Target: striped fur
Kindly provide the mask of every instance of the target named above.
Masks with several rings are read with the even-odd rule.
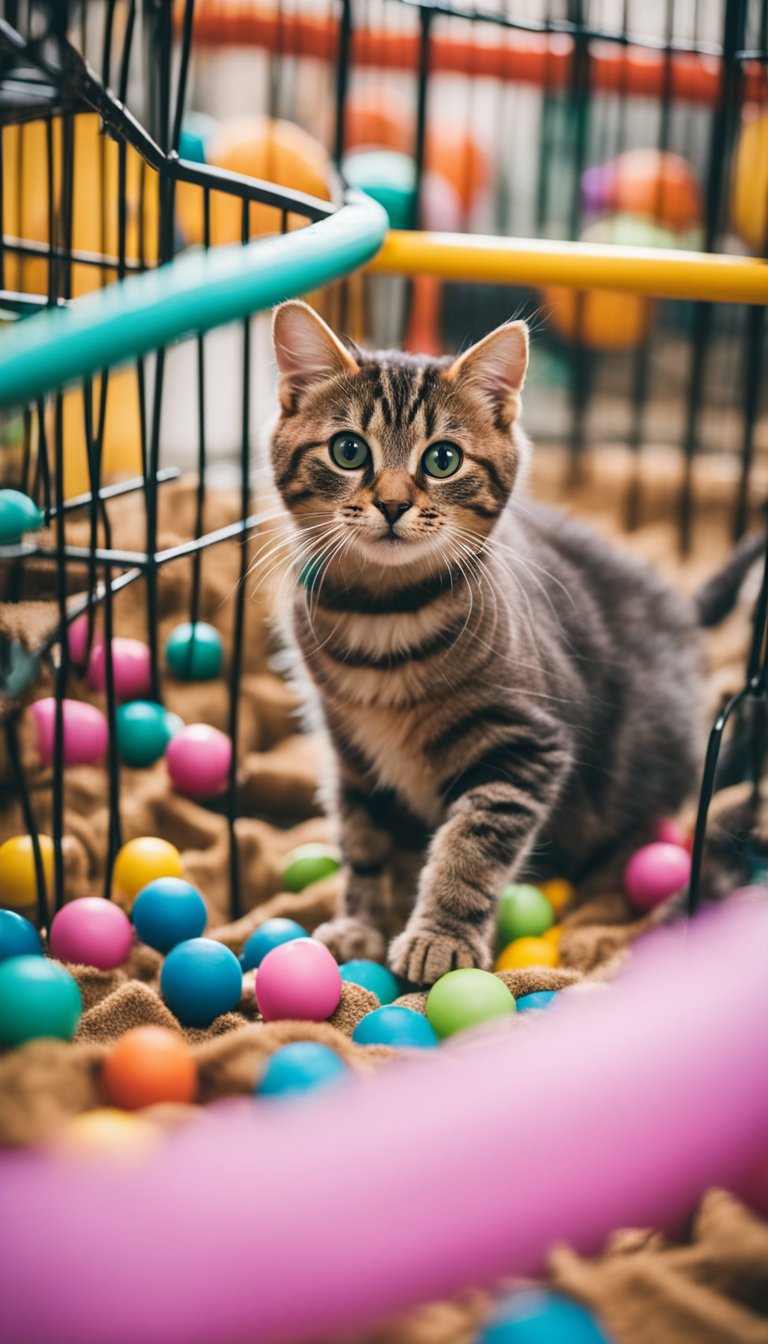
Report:
[[[497,892],[511,876],[534,873],[576,876],[611,849],[629,849],[647,837],[657,817],[677,809],[695,779],[699,650],[694,613],[648,570],[555,512],[517,503],[512,493],[525,467],[527,445],[516,424],[527,355],[526,331],[520,323],[501,328],[454,362],[388,353],[371,355],[343,345],[305,305],[289,302],[276,311],[275,328],[282,410],[271,441],[275,482],[296,526],[296,558],[316,561],[312,579],[296,589],[291,625],[312,700],[333,750],[324,799],[337,824],[345,863],[345,913],[318,931],[338,957],[385,955],[394,969],[414,983],[430,983],[453,967],[490,965]],[[458,445],[464,457],[454,477],[431,479],[422,466],[426,448],[443,439]],[[330,457],[329,442],[342,430],[364,437],[371,458],[360,469],[344,470]],[[393,522],[389,514],[403,503],[410,507]]]

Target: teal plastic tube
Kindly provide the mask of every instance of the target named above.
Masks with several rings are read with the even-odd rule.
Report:
[[[103,370],[124,364],[192,334],[205,332],[261,311],[286,298],[298,296],[340,278],[371,260],[380,248],[388,228],[387,214],[376,202],[360,193],[350,193],[344,205],[330,217],[290,233],[247,244],[221,247],[181,255],[170,264],[114,284],[66,308],[47,310],[25,321],[9,325],[0,338],[0,406],[19,405]]]

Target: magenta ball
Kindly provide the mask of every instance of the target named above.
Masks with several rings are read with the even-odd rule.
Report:
[[[88,613],[84,613],[69,624],[67,631],[67,641],[69,654],[74,662],[82,666],[86,661],[88,650]]]
[[[166,751],[166,761],[171,780],[178,791],[190,797],[211,798],[221,793],[227,785],[232,757],[232,747],[230,738],[214,727],[202,724],[195,724],[182,729],[170,742]]]
[[[149,693],[151,684],[150,653],[148,646],[137,639],[115,637],[111,645],[115,695],[122,700],[145,698]],[[87,679],[92,688],[103,692],[106,688],[106,651],[103,642],[93,646],[89,662]]]
[[[93,966],[103,970],[112,969],[122,964],[128,956],[133,942],[133,929],[129,919],[119,906],[102,897],[87,897],[71,901],[58,911],[51,924],[50,937],[50,953],[59,960]]]
[[[276,947],[265,956],[257,971],[257,1002],[265,1021],[290,1019],[299,1020],[324,1021],[334,1012],[340,1000],[342,989],[342,981],[338,966],[332,955],[322,943],[309,938],[292,940]]]
[[[663,818],[657,824],[654,834],[654,841],[674,845],[688,850],[689,842],[687,835],[676,821],[670,818]]]
[[[686,888],[690,880],[691,858],[687,851],[679,846],[667,843],[656,842],[647,845],[636,852],[629,861],[624,872],[624,886],[627,897],[635,908],[643,912],[650,911],[673,895]]]
[[[99,709],[85,702],[65,699],[62,706],[63,734],[63,759],[65,765],[93,764],[101,760],[106,752],[108,740],[108,728],[105,716]],[[49,766],[53,763],[55,752],[56,716],[56,700],[52,697],[47,697],[30,704],[30,712],[35,721],[38,733],[38,745],[41,757],[45,764]]]

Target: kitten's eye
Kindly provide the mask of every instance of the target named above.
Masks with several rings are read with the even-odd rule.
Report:
[[[458,446],[448,441],[442,441],[432,445],[427,449],[422,458],[422,468],[426,474],[436,478],[444,479],[453,475],[460,467],[462,460],[462,453]]]
[[[351,470],[358,469],[364,466],[370,457],[370,450],[364,439],[358,435],[347,431],[336,434],[330,441],[329,448],[332,459],[339,467]]]

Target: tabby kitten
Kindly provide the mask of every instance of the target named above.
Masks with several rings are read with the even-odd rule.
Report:
[[[333,749],[324,802],[337,822],[345,875],[343,914],[315,931],[341,961],[356,956],[384,958],[389,937],[388,964],[411,982],[427,985],[452,968],[490,965],[497,897],[505,881],[530,874],[578,877],[610,852],[630,850],[648,838],[657,819],[676,810],[696,780],[700,654],[695,611],[643,565],[555,511],[512,498],[530,450],[516,423],[528,357],[527,328],[519,321],[500,327],[455,360],[363,351],[341,341],[307,305],[290,301],[275,310],[274,331],[281,408],[270,446],[276,484],[297,531],[297,561],[312,560],[311,577],[296,588],[291,620],[311,703]]]

